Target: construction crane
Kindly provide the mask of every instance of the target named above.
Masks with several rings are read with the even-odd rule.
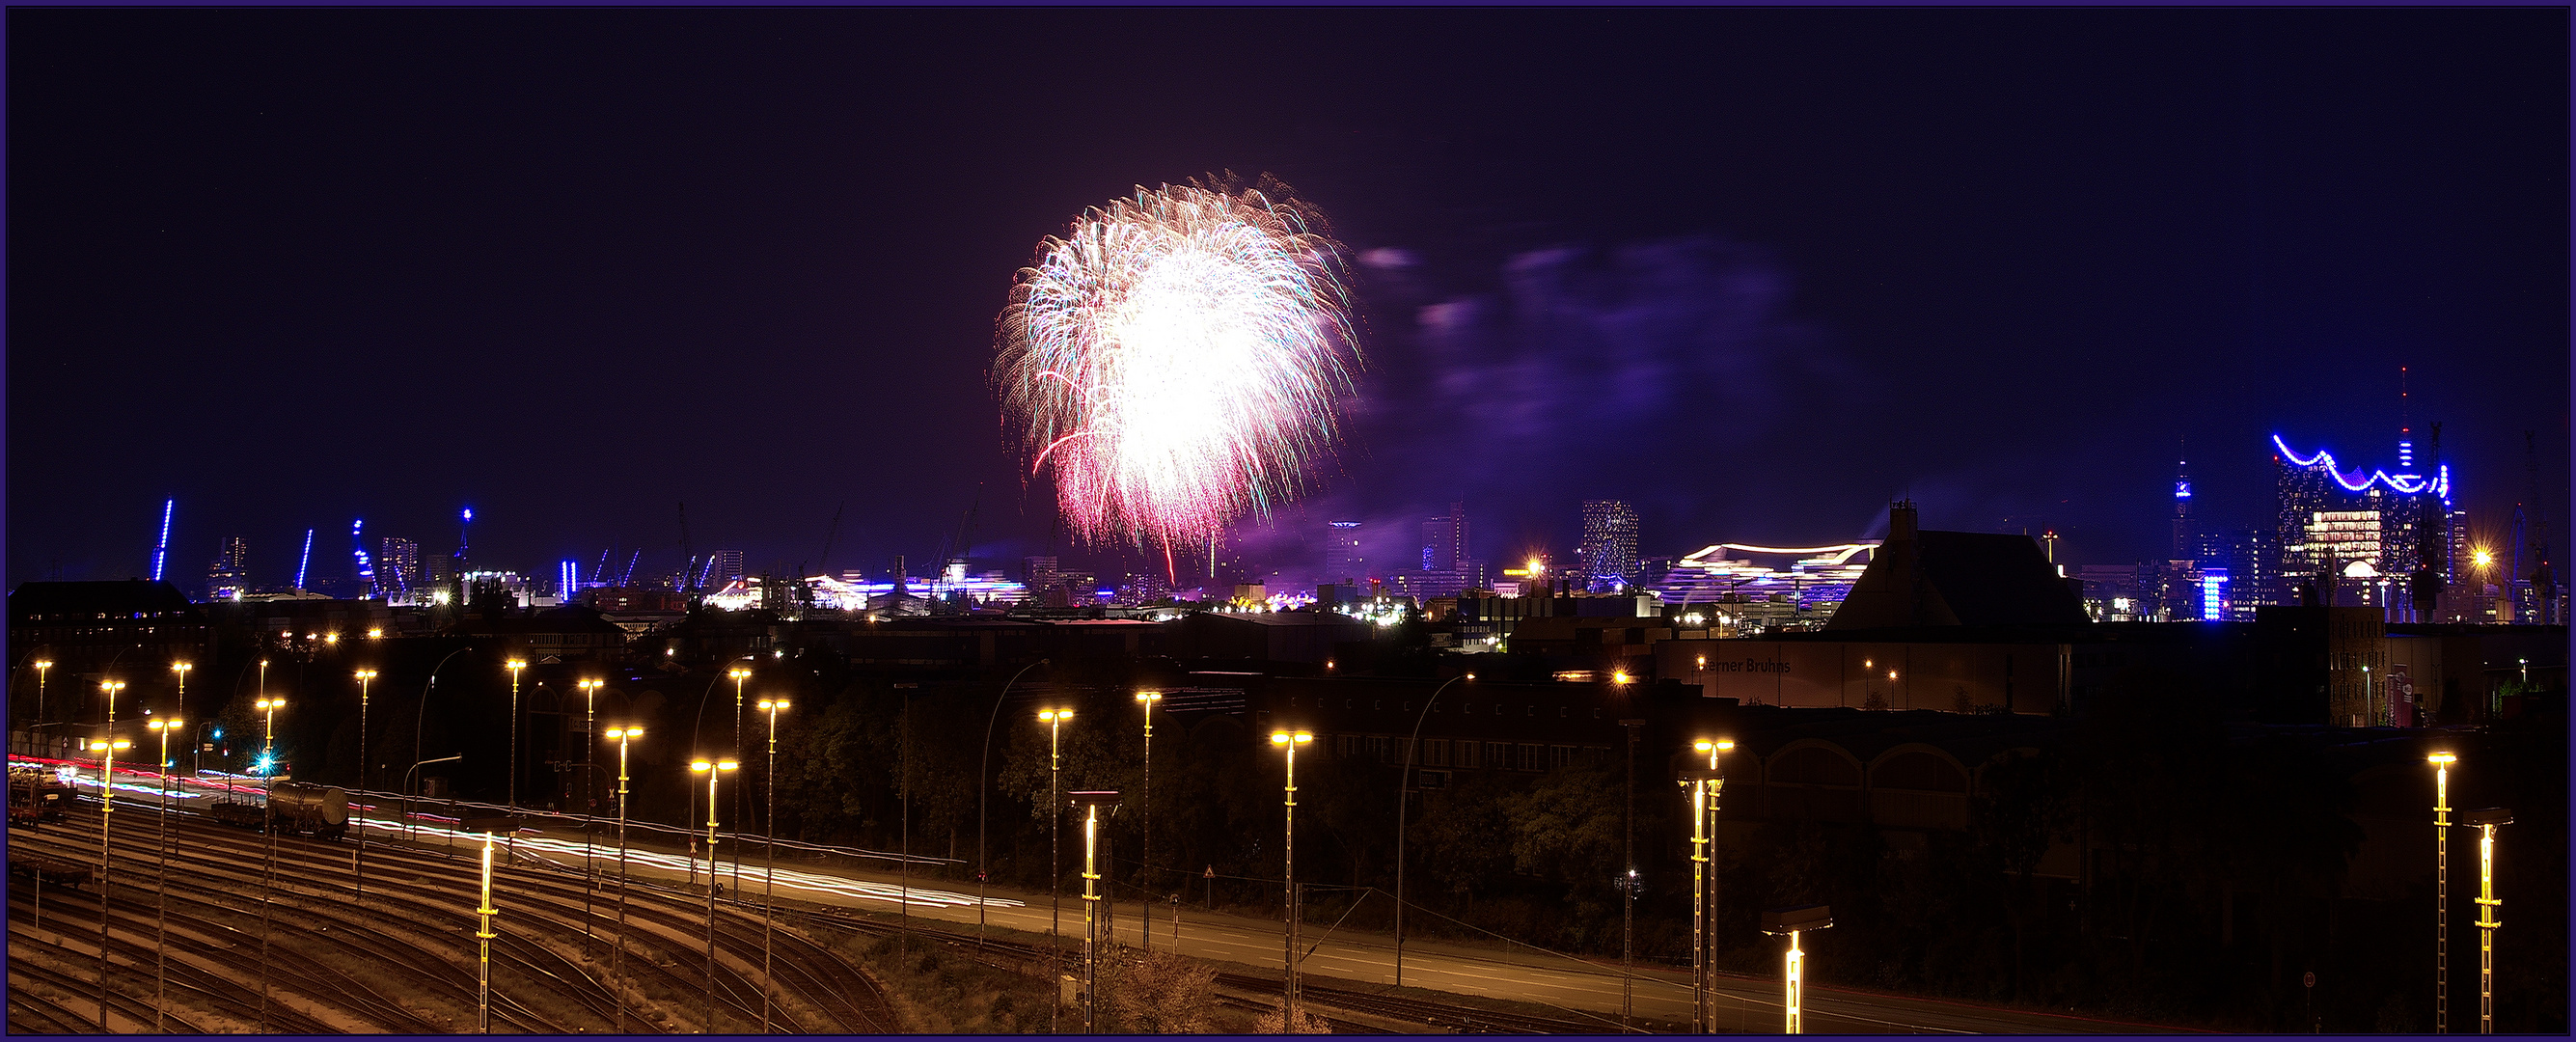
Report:
[[[166,499],[160,527],[160,532],[153,558],[152,577],[154,582],[161,582],[164,576],[168,540],[175,499]]]
[[[837,530],[842,518],[846,505],[845,499],[836,509],[835,515],[827,530],[827,537],[817,563],[816,574],[828,575],[828,565],[829,555],[837,536]],[[801,565],[799,571],[803,572]]]
[[[685,562],[676,583],[682,593],[692,592],[691,577],[697,565],[697,561],[690,538],[686,521],[685,502],[678,502],[678,516],[683,553]]]
[[[304,591],[309,563],[312,541],[314,530],[309,528],[305,536],[294,587],[299,593]]]
[[[361,586],[360,597],[373,597],[379,594],[370,557],[364,548],[362,533],[364,519],[355,519],[353,523],[351,535],[356,574]]]
[[[969,509],[963,516],[958,530],[950,540],[944,541],[938,558],[937,573],[933,583],[934,597],[938,596],[942,585],[946,580],[951,559],[962,561],[968,554],[975,522],[980,509],[980,497],[983,486],[980,481]]]

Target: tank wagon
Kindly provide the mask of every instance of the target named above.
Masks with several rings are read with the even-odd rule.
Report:
[[[326,839],[339,839],[345,837],[348,819],[346,793],[343,789],[293,782],[278,782],[271,788],[266,809],[258,801],[228,801],[215,804],[207,812],[219,822],[259,830],[273,823],[277,832]]]

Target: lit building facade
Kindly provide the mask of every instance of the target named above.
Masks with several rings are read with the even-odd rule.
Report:
[[[1361,544],[1362,521],[1333,521],[1327,528],[1327,543],[1323,562],[1325,583],[1346,585],[1364,582],[1369,576]]]
[[[1867,567],[1878,541],[1803,548],[1779,548],[1740,544],[1717,544],[1681,558],[1662,577],[1646,585],[1668,605],[1710,605],[1718,617],[1718,627],[1730,634],[1817,628],[1830,619]]]
[[[2411,621],[2434,610],[2431,602],[2418,607],[2416,600],[2432,601],[2455,578],[2458,538],[2448,529],[2455,515],[2447,466],[2436,463],[2429,475],[2414,472],[2411,442],[2400,440],[2398,470],[2344,471],[2325,449],[2301,455],[2275,434],[2276,490],[2275,532],[2280,551],[2275,594],[2282,603],[2299,603],[2301,589],[2324,605],[2378,608],[2392,621]],[[2427,583],[2411,582],[2421,573]]]
[[[240,536],[226,537],[220,545],[218,554],[210,565],[206,597],[210,600],[237,599],[242,595],[251,591],[248,564],[247,539]]]
[[[1581,503],[1582,538],[1578,551],[1578,566],[1590,592],[1616,592],[1635,584],[1638,568],[1639,516],[1632,504],[1616,500],[1586,500]]]

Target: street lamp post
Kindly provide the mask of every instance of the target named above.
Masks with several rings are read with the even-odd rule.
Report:
[[[584,736],[585,758],[581,784],[582,794],[581,811],[584,830],[585,900],[584,926],[587,952],[588,939],[596,936],[591,922],[595,883],[593,825],[596,810],[593,792],[596,743],[593,739],[595,724],[596,694],[605,681],[597,679],[584,679],[577,682],[585,697],[585,715]]]
[[[984,942],[986,919],[986,908],[984,897],[987,873],[986,854],[986,792],[988,787],[991,734],[1001,707],[1011,687],[1029,670],[1049,663],[1049,659],[1042,659],[1023,667],[1005,684],[988,717],[988,726],[982,747],[982,765],[979,769],[978,788],[978,844],[977,848],[978,916],[978,943],[980,948]]]
[[[727,675],[736,681],[737,689],[736,708],[734,724],[734,739],[732,749],[738,760],[742,757],[745,701],[744,686],[752,672],[749,668],[737,667],[728,670]],[[736,807],[735,816],[738,823],[746,819],[743,803],[745,796],[742,788],[738,786],[736,790]],[[738,843],[735,857],[734,878],[736,893],[740,893],[740,881],[742,850]]]
[[[89,750],[102,756],[100,783],[102,806],[102,822],[100,888],[102,902],[99,957],[100,969],[99,1026],[103,1032],[107,1027],[108,961],[108,917],[105,907],[105,899],[109,891],[112,823],[112,777],[114,756],[117,751],[131,747],[130,740],[112,738],[90,741]]]
[[[514,815],[517,810],[515,794],[519,771],[518,747],[516,738],[519,724],[519,694],[521,671],[527,666],[526,661],[514,658],[506,661],[505,666],[511,673],[511,718],[509,732],[508,794],[507,805]],[[515,858],[515,827],[504,844]]]
[[[714,994],[715,942],[715,906],[718,830],[717,810],[718,782],[722,775],[739,769],[738,761],[730,759],[715,761],[701,759],[692,762],[690,768],[693,773],[704,773],[708,776],[709,798],[706,842],[708,858],[707,923],[707,1000],[705,1033],[713,1034],[715,1010]]]
[[[1623,807],[1624,859],[1623,894],[1622,993],[1622,1025],[1625,1032],[1631,1025],[1632,1011],[1634,899],[1638,883],[1634,844],[1635,759],[1640,728],[1648,721],[1643,719],[1620,719],[1620,723],[1627,732],[1626,798]]]
[[[1805,931],[1829,928],[1832,924],[1829,906],[1816,905],[1763,912],[1761,927],[1766,934],[1789,936],[1789,944],[1784,963],[1784,1034],[1795,1035],[1802,1034],[1803,972],[1803,952],[1799,946],[1799,934]]]
[[[756,707],[768,715],[767,763],[764,773],[766,790],[765,833],[764,941],[763,948],[763,1009],[762,1034],[769,1033],[771,1010],[769,991],[771,975],[771,934],[773,917],[775,860],[775,781],[776,733],[778,713],[790,708],[790,700],[780,699],[762,699]]]
[[[2445,1034],[2448,1028],[2447,998],[2448,986],[2447,947],[2447,841],[2449,808],[2447,804],[2447,773],[2449,766],[2458,760],[2450,751],[2437,751],[2427,758],[2435,766],[2437,787],[2435,800],[2437,868],[2436,949],[2436,1004],[2434,1033]]]
[[[1050,814],[1050,906],[1049,967],[1054,979],[1061,981],[1060,908],[1060,824],[1062,815],[1060,780],[1060,733],[1062,725],[1074,716],[1071,709],[1046,709],[1038,713],[1038,719],[1050,727],[1050,794],[1048,803]],[[1060,1010],[1062,1003],[1059,999],[1051,1004],[1051,1009]],[[1056,1029],[1056,1016],[1051,1013],[1051,1031]]]
[[[54,665],[53,661],[40,659],[33,663],[39,675],[39,683],[38,720],[43,720],[45,713],[47,679],[49,669]]]
[[[156,881],[156,1034],[166,1027],[166,887],[169,844],[168,819],[171,800],[171,760],[168,754],[169,738],[184,726],[184,719],[174,718],[151,720],[146,726],[155,732],[159,741],[163,800],[159,811],[156,847],[160,878]]]
[[[193,669],[193,663],[185,661],[172,662],[171,669],[177,676],[178,707],[184,712],[185,708],[185,684],[188,672]]]
[[[616,1031],[623,1035],[624,1009],[623,986],[620,982],[626,929],[627,851],[626,834],[628,778],[628,750],[630,742],[644,734],[640,727],[611,727],[604,736],[619,742],[618,813],[619,884],[618,889],[618,924],[616,946],[613,957],[610,985],[617,993]]]
[[[1143,837],[1141,851],[1141,860],[1149,880],[1154,869],[1151,854],[1151,806],[1150,793],[1151,771],[1151,740],[1153,733],[1153,709],[1164,696],[1158,691],[1140,691],[1134,697],[1144,708],[1143,785],[1141,799]],[[1147,914],[1140,916],[1140,941],[1143,948],[1150,952],[1150,928],[1152,919],[1148,903]],[[1149,882],[1147,898],[1149,902],[1151,886]]]
[[[1414,763],[1418,757],[1419,734],[1436,699],[1450,686],[1462,680],[1473,681],[1474,674],[1466,673],[1444,682],[1435,689],[1417,717],[1417,723],[1405,747],[1405,761],[1399,777],[1399,817],[1396,853],[1395,921],[1394,930],[1394,969],[1396,986],[1402,986],[1404,931],[1403,933],[1405,848],[1407,815]]]
[[[2489,808],[2465,814],[2464,823],[2480,829],[2480,896],[2477,900],[2481,914],[2476,924],[2480,929],[2480,1034],[2493,1034],[2493,932],[2502,925],[2495,915],[2502,902],[2493,896],[2493,867],[2496,830],[2498,826],[2514,823],[2511,811],[2503,808]]]
[[[1096,1011],[1101,930],[1105,918],[1096,906],[1102,897],[1095,886],[1102,876],[1098,870],[1099,816],[1101,806],[1119,806],[1120,794],[1114,791],[1086,791],[1071,794],[1072,804],[1085,808],[1084,837],[1085,844],[1084,889],[1085,915],[1087,931],[1084,943],[1084,979],[1083,1000],[1085,1033],[1096,1033]]]
[[[1283,935],[1283,1030],[1295,1034],[1299,1024],[1297,1011],[1298,989],[1296,953],[1300,921],[1298,894],[1294,878],[1293,855],[1295,793],[1294,776],[1294,759],[1297,746],[1311,742],[1311,733],[1275,731],[1269,736],[1272,743],[1286,750],[1285,799],[1285,840],[1283,848],[1284,878],[1286,886],[1286,925]]]
[[[1702,740],[1693,743],[1693,750],[1708,753],[1708,767],[1684,771],[1682,781],[1690,788],[1693,814],[1692,858],[1694,873],[1693,923],[1693,952],[1694,1032],[1714,1033],[1714,989],[1715,915],[1718,886],[1715,821],[1724,778],[1720,768],[1720,755],[1735,745],[1728,739]]]
[[[480,855],[480,902],[476,910],[478,916],[479,966],[478,991],[478,1033],[489,1034],[490,953],[491,943],[496,936],[491,925],[493,916],[498,913],[492,904],[493,854],[492,833],[486,828]]]
[[[471,648],[459,648],[442,657],[429,673],[416,712],[415,731],[415,763],[412,770],[416,771],[418,767],[439,760],[422,761],[420,757],[421,739],[424,730],[427,699],[434,690],[436,675],[451,660],[458,655],[467,653]],[[404,814],[407,824],[412,824],[409,781],[411,773],[407,772],[404,790],[405,795]],[[263,685],[266,661],[262,660]],[[417,840],[415,824],[413,839],[416,844]],[[444,759],[462,759],[458,756]]]
[[[101,688],[105,695],[105,725],[111,728],[115,721],[115,701],[117,694],[127,687],[127,683],[120,680],[108,680],[101,683]]]
[[[367,727],[370,684],[379,674],[374,668],[361,668],[354,673],[361,689],[361,724],[357,742],[360,765],[358,788],[363,796],[368,786],[368,731]],[[356,881],[355,886],[357,899],[363,900],[363,876],[365,845],[365,823],[362,816],[356,827],[357,841],[354,861]]]
[[[258,1023],[263,1033],[266,1026],[265,1016],[270,994],[268,962],[271,910],[275,886],[276,858],[273,795],[273,777],[276,763],[273,751],[274,713],[286,705],[286,700],[282,697],[256,699],[254,708],[263,713],[266,722],[261,766],[263,821],[263,831],[266,841],[267,864],[263,879],[261,907],[262,923],[260,956],[262,995]]]

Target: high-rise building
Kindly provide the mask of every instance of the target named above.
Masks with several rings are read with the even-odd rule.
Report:
[[[2201,549],[2190,517],[2190,505],[2193,493],[2188,475],[2187,460],[2178,460],[2173,493],[2174,501],[2174,514],[2172,524],[2172,548],[2170,557],[2176,560],[2199,557]]]
[[[745,576],[745,551],[738,549],[718,549],[710,552],[706,575],[708,585],[713,588],[719,588]]]
[[[2399,474],[2381,470],[2342,472],[2333,456],[2321,449],[2303,458],[2275,434],[2276,490],[2275,532],[2279,548],[2278,595],[2283,604],[2298,602],[2291,591],[2304,586],[2325,605],[2383,607],[2394,622],[2413,619],[2418,597],[2408,582],[2420,571],[2432,570],[2436,588],[2453,578],[2452,534],[2442,531],[2454,518],[2447,465],[2436,463],[2430,476],[2411,472],[2411,444],[2401,439]]]
[[[1448,515],[1431,517],[1423,523],[1422,577],[1419,595],[1428,597],[1455,596],[1465,589],[1468,581],[1467,566],[1470,560],[1467,519],[1462,502],[1452,502]]]
[[[247,565],[248,561],[247,540],[239,535],[223,539],[218,554],[210,565],[206,595],[209,600],[234,598],[252,590]]]
[[[380,544],[379,583],[398,593],[406,593],[422,584],[421,562],[417,542],[399,537],[384,537]]]
[[[1039,607],[1067,607],[1070,603],[1060,571],[1058,557],[1049,555],[1025,557],[1023,579],[1031,605]]]
[[[1581,503],[1582,539],[1578,551],[1578,563],[1588,590],[1594,592],[1613,592],[1634,585],[1637,570],[1638,514],[1633,505],[1617,500],[1586,500]]]
[[[1352,584],[1365,581],[1369,577],[1360,542],[1362,523],[1357,521],[1331,521],[1327,530],[1327,545],[1323,561],[1324,569],[1323,582],[1327,584]]]

